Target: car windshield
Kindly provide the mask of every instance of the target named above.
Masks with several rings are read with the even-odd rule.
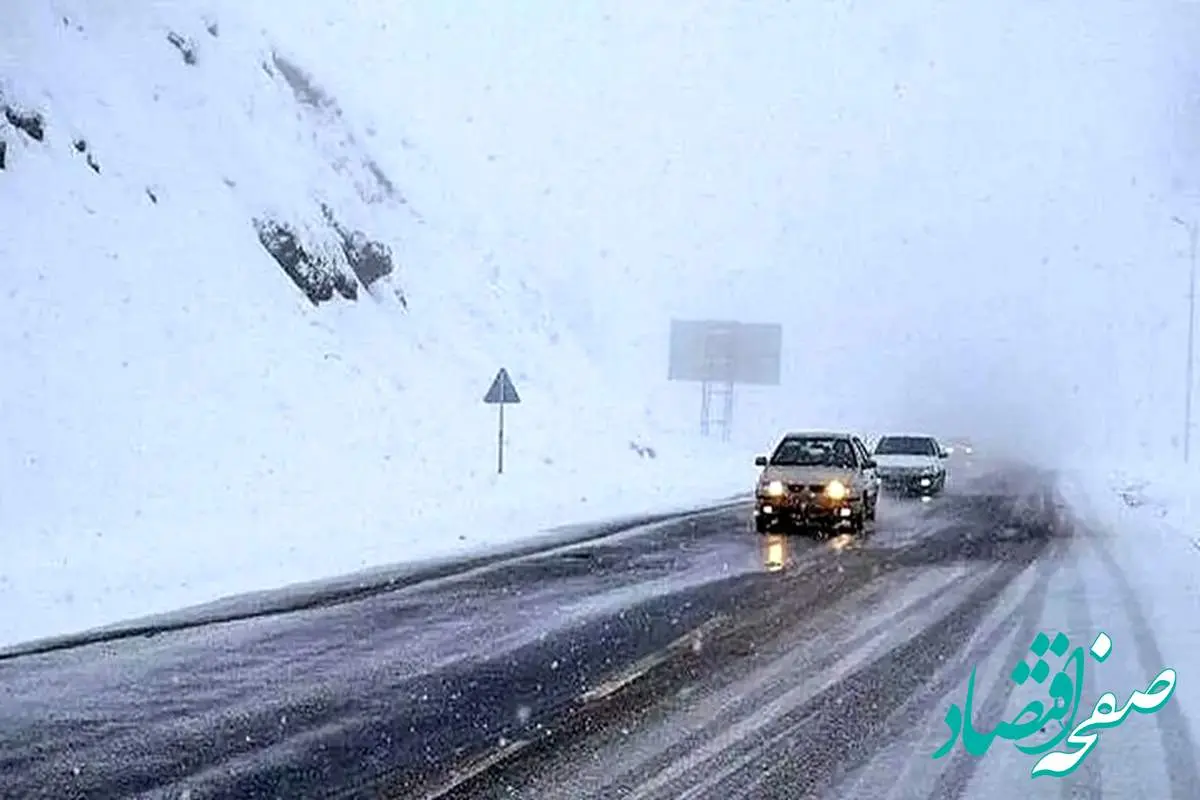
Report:
[[[847,468],[855,466],[853,447],[848,439],[833,437],[795,437],[786,439],[780,444],[771,460],[771,464],[777,466],[828,467]]]
[[[938,448],[934,440],[928,437],[884,437],[878,443],[875,451],[876,455],[905,455],[934,456],[938,455]]]

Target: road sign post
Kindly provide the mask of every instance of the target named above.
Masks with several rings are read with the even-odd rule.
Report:
[[[484,398],[484,404],[498,405],[498,474],[502,474],[504,469],[504,446],[505,404],[518,404],[522,401],[505,368],[501,368],[497,374]]]

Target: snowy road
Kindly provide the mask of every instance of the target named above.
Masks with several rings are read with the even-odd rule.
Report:
[[[1108,674],[1127,672],[1119,686],[1086,686],[1084,705],[1107,688],[1124,697],[1156,673],[1153,636],[1104,551],[1054,503],[1044,475],[1012,472],[982,477],[929,506],[893,505],[883,511],[875,534],[862,541],[761,538],[749,532],[746,511],[708,514],[332,608],[0,662],[0,797],[378,797],[388,797],[679,798],[1122,796],[1139,787],[1156,797],[1186,797],[1199,782],[1191,736],[1176,706],[1131,722],[1070,778],[1029,780],[1033,759],[997,745],[982,759],[956,751],[942,761],[929,758],[946,737],[945,710],[961,698],[972,666],[979,668],[977,718],[1009,719],[1016,691],[1004,678],[1040,629],[1062,630],[1083,641],[1102,622],[1117,643]],[[1099,603],[1090,596],[1103,572],[1111,583]],[[1117,655],[1138,655],[1132,668]]]
[[[959,746],[941,761],[930,757],[948,739],[944,713],[952,702],[962,704],[971,668],[978,668],[975,728],[986,731],[1013,717],[1030,696],[1046,698],[1046,688],[1023,691],[1008,677],[1040,631],[1061,632],[1085,648],[1101,628],[1111,634],[1123,656],[1106,662],[1100,677],[1086,673],[1077,721],[1085,719],[1098,695],[1113,690],[1122,703],[1133,689],[1144,689],[1164,665],[1136,588],[1099,534],[1081,528],[1052,491],[1050,476],[1013,474],[984,476],[921,519],[884,521],[880,534],[860,548],[839,549],[837,541],[820,557],[777,572],[758,587],[761,596],[740,610],[737,624],[605,706],[579,715],[547,742],[452,796],[491,798],[623,798],[645,800],[767,798],[1047,798],[1154,797],[1193,798],[1200,783],[1194,739],[1178,703],[1104,735],[1106,742],[1072,776],[1030,780],[1036,759],[999,740],[984,757],[972,757]],[[1049,725],[1033,735],[1033,745],[1051,738]]]

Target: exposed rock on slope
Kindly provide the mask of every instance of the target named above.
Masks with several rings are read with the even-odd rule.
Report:
[[[314,305],[331,300],[336,292],[346,300],[356,300],[358,296],[356,281],[348,275],[326,254],[304,246],[296,230],[292,227],[271,219],[261,218],[253,220],[259,240],[277,263]]]

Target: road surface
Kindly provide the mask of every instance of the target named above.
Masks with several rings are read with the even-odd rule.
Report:
[[[1073,533],[1046,474],[1009,470],[976,476],[930,504],[890,503],[869,535],[822,540],[758,536],[750,531],[748,509],[708,513],[331,607],[0,661],[0,798],[437,798],[704,798],[911,797],[1050,796],[1018,769],[1008,778],[979,780],[980,759],[957,753],[936,763],[929,757],[946,733],[939,720],[951,699],[958,700],[971,666],[996,650],[1027,646],[1037,629],[1050,576],[1062,567]],[[1087,764],[1062,797],[1100,795]],[[1175,766],[1167,794],[1195,787],[1195,767]],[[989,689],[990,707],[1006,700]]]

